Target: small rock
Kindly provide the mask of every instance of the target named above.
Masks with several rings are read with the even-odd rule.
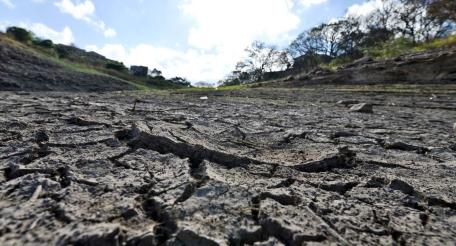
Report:
[[[368,181],[366,182],[365,187],[368,188],[380,188],[387,184],[388,183],[386,179],[381,177],[373,177]]]
[[[206,96],[202,96],[204,97],[200,97],[200,100],[208,100],[208,97]]]
[[[133,123],[130,129],[126,129],[120,130],[114,133],[115,137],[119,140],[123,141],[124,140],[131,140],[136,138],[140,135],[141,131],[147,132],[151,130],[150,129],[148,125],[146,123],[142,122],[137,122]]]
[[[373,106],[370,104],[364,103],[359,104],[354,105],[350,108],[350,112],[368,113],[373,113]]]
[[[286,143],[290,143],[291,140],[297,138],[305,138],[308,133],[307,131],[297,130],[288,130],[284,135],[282,139],[282,142]]]
[[[187,129],[189,129],[193,127],[193,124],[191,122],[187,121],[185,121],[184,124],[186,125]]]
[[[411,195],[415,192],[413,187],[407,183],[401,180],[397,179],[393,180],[392,180],[389,186],[390,188],[394,190],[398,190],[404,193],[405,194]]]
[[[456,133],[456,123],[454,123],[453,125],[453,129]]]
[[[122,144],[119,140],[115,138],[112,138],[107,140],[106,139],[105,143],[107,146],[115,148],[120,147]]]
[[[35,142],[37,143],[41,143],[49,141],[49,137],[45,131],[43,130],[39,130],[35,133],[34,138]]]
[[[134,207],[125,207],[122,212],[122,217],[123,217],[128,220],[129,219],[130,219],[137,216],[138,214],[138,213]]]

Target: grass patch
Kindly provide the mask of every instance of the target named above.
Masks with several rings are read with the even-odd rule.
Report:
[[[257,85],[255,84],[246,84],[244,85],[236,85],[222,86],[218,87],[217,90],[222,91],[239,90],[241,90],[255,87]]]
[[[327,64],[326,68],[330,69],[330,70],[334,71],[339,67],[348,63],[353,62],[353,58],[346,56],[342,57],[339,57],[335,58],[328,64]]]
[[[408,54],[411,54],[425,51],[435,49],[454,46],[456,45],[456,35],[452,35],[446,38],[436,39],[427,42],[415,43],[410,40],[406,38],[399,38],[389,42],[383,44],[377,47],[373,47],[364,49],[364,52],[367,56],[378,59],[386,59]]]
[[[436,39],[425,42],[414,43],[410,39],[404,38],[399,38],[389,42],[384,43],[376,47],[363,48],[363,53],[368,57],[375,59],[388,59],[404,55],[417,53],[422,52],[429,50],[437,49],[447,47],[456,46],[456,35],[452,35],[448,37]],[[341,57],[337,57],[333,59],[329,63],[325,64],[320,64],[319,67],[333,71],[336,71],[338,67],[351,63],[356,59],[346,56]]]

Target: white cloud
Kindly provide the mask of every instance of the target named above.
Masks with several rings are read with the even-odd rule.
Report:
[[[6,30],[10,25],[10,23],[8,22],[4,22],[0,21],[0,31],[5,32]]]
[[[299,0],[301,5],[305,7],[306,8],[313,7],[311,6],[322,4],[328,1],[326,0]]]
[[[188,39],[188,50],[179,50],[172,48],[155,46],[150,44],[140,44],[131,48],[127,48],[119,44],[109,44],[99,47],[93,45],[86,48],[104,55],[109,58],[122,61],[128,65],[145,65],[151,68],[156,68],[163,71],[164,75],[168,77],[175,76],[185,77],[193,81],[210,81],[214,82],[221,79],[233,69],[235,65],[244,55],[244,49],[255,40],[262,40],[273,43],[286,43],[292,38],[288,33],[296,29],[300,22],[299,17],[294,13],[293,8],[296,0],[221,0],[217,1],[211,0],[183,0],[179,8],[185,16],[193,20],[193,25],[189,32]]]
[[[4,4],[6,7],[11,9],[15,7],[11,0],[0,0],[0,3]]]
[[[125,61],[127,56],[126,50],[123,45],[117,44],[107,44],[102,47],[98,47],[95,45],[89,45],[85,47],[85,49],[90,51],[94,51],[107,57],[111,59],[119,60],[121,61]]]
[[[89,24],[93,26],[103,33],[104,36],[108,38],[116,36],[116,31],[112,28],[107,27],[103,21],[99,20],[95,17],[95,13],[96,9],[95,6],[91,0],[85,0],[84,2],[74,3],[70,0],[59,0],[53,4],[63,13],[68,14],[72,16],[76,19],[84,21]]]
[[[92,15],[95,13],[95,5],[89,0],[87,0],[83,2],[78,4],[74,4],[71,0],[59,0],[61,1],[55,3],[55,7],[56,5],[62,13],[71,14],[74,18],[82,20],[90,20]]]
[[[101,47],[93,46],[85,47],[111,58],[122,61],[128,65],[144,65],[162,70],[165,76],[178,76],[185,77],[193,81],[215,81],[221,79],[234,69],[235,65],[244,55],[244,49],[255,40],[261,40],[273,43],[286,43],[292,39],[288,32],[297,29],[301,19],[294,13],[294,5],[296,0],[217,0],[182,0],[179,8],[186,17],[191,19],[193,24],[191,28],[187,39],[189,48],[185,50],[179,50],[172,48],[155,46],[150,44],[140,44],[129,49],[119,44],[109,44]]]
[[[75,39],[71,30],[69,27],[65,26],[62,31],[57,31],[41,23],[20,23],[19,26],[23,28],[27,29],[31,31],[38,37],[46,39],[50,39],[55,43],[67,44],[67,45],[72,43],[76,40]]]
[[[369,0],[371,1],[367,1],[361,4],[355,4],[349,7],[347,11],[347,16],[353,16],[357,17],[362,16],[366,16],[378,9],[383,5],[382,0]]]
[[[106,30],[105,28],[103,35],[104,33],[104,36],[109,38],[111,37],[115,37],[117,33],[116,32],[115,30],[111,28],[107,28]]]
[[[225,0],[221,1],[207,0],[184,0],[180,7],[183,13],[194,20],[195,25],[190,30],[188,41],[190,45],[203,50],[220,49],[233,49],[237,51],[246,47],[255,39],[262,39],[268,41],[276,41],[284,36],[283,35],[296,28],[300,22],[299,18],[293,11],[293,1],[289,0]]]
[[[169,77],[179,76],[184,77],[193,81],[198,81],[202,80],[215,82],[220,79],[229,71],[233,68],[234,64],[227,63],[224,59],[229,54],[210,53],[202,52],[195,49],[189,49],[186,51],[180,51],[164,47],[159,47],[147,44],[140,44],[130,49],[125,48],[122,44],[108,44],[101,47],[90,45],[85,47],[87,50],[94,51],[112,59],[124,62],[127,65],[143,65],[147,66],[151,69],[156,68],[163,71],[164,76]]]

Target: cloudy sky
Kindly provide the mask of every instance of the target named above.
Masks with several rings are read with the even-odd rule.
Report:
[[[0,30],[4,30],[7,26],[15,25],[25,27],[33,31],[36,35],[66,44],[74,43],[78,47],[98,52],[110,58],[122,61],[128,65],[144,65],[162,70],[165,76],[183,76],[195,82],[200,81],[216,82],[233,69],[235,64],[243,55],[244,50],[253,40],[261,40],[283,46],[287,45],[302,31],[323,22],[342,17],[349,10],[355,13],[367,12],[378,0],[367,2],[363,0],[127,0],[0,0]]]

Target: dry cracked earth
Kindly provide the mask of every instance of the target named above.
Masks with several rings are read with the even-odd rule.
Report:
[[[169,245],[454,245],[456,238],[456,142],[453,125],[456,121],[456,94],[430,94],[310,92],[280,89],[254,89],[230,92],[186,93],[80,93],[0,93],[0,245],[126,245],[130,246]],[[349,112],[355,100],[373,105],[373,113]],[[202,95],[207,95],[209,100],[200,100]]]

